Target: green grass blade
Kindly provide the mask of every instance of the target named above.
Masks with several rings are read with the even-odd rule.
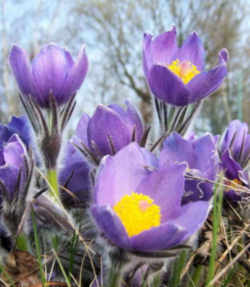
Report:
[[[33,229],[34,233],[35,245],[37,258],[39,265],[40,274],[43,286],[45,286],[46,282],[45,274],[44,274],[42,261],[41,250],[38,236],[36,220],[35,215],[33,211],[33,209],[31,213],[32,219]]]
[[[199,283],[201,278],[201,274],[202,276],[204,266],[202,265],[198,265],[194,271],[192,277],[192,281],[189,285],[189,287],[194,286],[200,286],[198,285]]]
[[[174,264],[173,269],[173,274],[170,281],[170,286],[175,287],[177,287],[179,285],[180,281],[181,272],[185,264],[187,255],[187,251],[182,251],[178,257],[177,258]]]
[[[22,233],[18,235],[16,242],[16,246],[18,250],[24,251],[28,251],[28,243],[27,245],[28,240],[27,236],[23,233]]]
[[[60,259],[57,254],[55,250],[53,250],[53,252],[58,263],[60,268],[65,280],[68,287],[71,287],[71,285],[69,277],[68,277],[62,264]]]
[[[208,273],[206,283],[206,287],[210,287],[210,282],[213,278],[215,274],[216,261],[217,241],[220,224],[222,210],[223,192],[221,185],[219,184],[221,180],[220,179],[217,185],[216,185],[214,198],[213,207],[213,215],[212,213],[213,225],[212,235],[211,251],[209,260]]]

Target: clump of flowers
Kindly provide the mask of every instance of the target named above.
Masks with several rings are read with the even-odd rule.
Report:
[[[163,286],[170,286],[173,265],[177,271],[178,255],[200,246],[201,230],[212,223],[205,224],[213,205],[214,235],[218,226],[219,210],[216,200],[221,194],[215,185],[226,187],[225,194],[238,203],[249,194],[247,165],[250,157],[250,145],[247,125],[236,120],[230,123],[220,142],[212,135],[188,136],[193,121],[202,100],[220,87],[227,73],[228,54],[225,48],[219,52],[219,64],[209,72],[204,69],[204,50],[197,33],[192,33],[180,48],[176,42],[176,32],[174,28],[154,38],[148,34],[144,35],[143,60],[145,77],[153,94],[154,114],[160,124],[156,127],[152,121],[149,128],[144,124],[138,111],[127,101],[124,107],[115,104],[98,106],[92,116],[83,114],[73,135],[69,140],[65,138],[65,128],[70,120],[77,102],[76,94],[84,80],[88,69],[88,60],[83,47],[75,63],[67,50],[53,44],[45,46],[30,64],[27,53],[17,46],[12,47],[9,60],[21,94],[20,99],[28,117],[13,117],[9,125],[0,125],[0,237],[4,251],[3,266],[6,272],[0,278],[10,284],[14,280],[21,286],[35,282],[32,286],[46,284],[48,280],[63,280],[61,274],[67,277],[67,284],[83,272],[84,276],[78,280],[81,286],[150,286],[156,277]],[[29,262],[35,262],[34,254],[39,256],[40,273],[35,263],[32,270],[24,259],[29,258]],[[42,266],[51,271],[48,279],[43,273]],[[244,189],[244,193],[237,193],[236,185]],[[221,183],[221,171],[225,174]]]

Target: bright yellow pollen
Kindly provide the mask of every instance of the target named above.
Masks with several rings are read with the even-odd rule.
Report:
[[[159,206],[153,203],[154,201],[148,196],[141,194],[132,192],[132,194],[123,196],[121,199],[113,208],[115,212],[120,219],[123,224],[128,235],[130,237],[137,235],[140,233],[153,227],[156,227],[160,225],[161,215]]]
[[[181,61],[178,59],[177,59],[171,63],[171,64],[167,66],[168,69],[175,74],[180,78],[181,78],[184,83],[185,84],[186,84],[194,78],[192,77],[194,77],[200,73],[200,72],[195,65],[188,61]]]

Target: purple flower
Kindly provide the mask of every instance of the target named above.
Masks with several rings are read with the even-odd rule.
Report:
[[[94,203],[91,208],[92,214],[99,228],[111,242],[122,248],[132,251],[140,251],[144,252],[160,250],[176,246],[184,242],[196,231],[200,228],[207,217],[209,204],[208,201],[197,201],[182,205],[181,202],[185,191],[184,186],[185,181],[184,174],[186,168],[186,164],[168,162],[161,164],[153,154],[143,148],[140,148],[137,143],[131,143],[113,156],[108,156],[102,160],[96,183]]]
[[[209,200],[213,193],[213,183],[210,182],[215,181],[218,169],[218,158],[216,151],[215,143],[212,136],[208,135],[202,137],[197,139],[192,139],[186,140],[176,133],[172,133],[164,142],[159,158],[161,163],[164,163],[168,161],[183,163],[186,163],[188,166],[189,172],[185,180],[185,192],[182,203],[186,203],[190,201],[203,200]]]
[[[33,60],[31,65],[26,52],[17,46],[13,46],[10,55],[9,61],[20,90],[23,95],[29,95],[42,107],[46,108],[50,107],[50,98],[52,94],[57,104],[61,105],[67,102],[80,87],[87,73],[88,63],[84,47],[80,51],[77,61],[76,60],[75,64],[69,52],[62,48],[53,44],[50,44],[41,49],[40,52]]]
[[[219,52],[219,62],[217,66],[211,70],[207,71],[204,68],[205,64],[204,62],[205,54],[203,46],[197,34],[193,33],[189,36],[180,48],[178,47],[176,39],[176,31],[175,27],[173,29],[154,38],[150,34],[145,34],[144,38],[143,57],[144,72],[148,83],[154,95],[158,98],[168,103],[179,106],[183,106],[202,99],[217,90],[220,86],[227,73],[226,63],[228,58],[228,52],[224,49]]]
[[[132,141],[140,142],[143,136],[143,126],[140,117],[134,107],[128,102],[126,102],[127,109],[123,109],[117,105],[111,105],[107,106],[99,105],[96,110],[93,116],[90,118],[85,113],[82,117],[78,125],[76,135],[77,136],[76,143],[80,141],[93,153],[98,157],[101,157],[108,154],[113,154],[128,144]]]
[[[90,170],[88,164],[79,150],[78,150],[70,143],[68,143],[65,151],[62,163],[62,167],[59,172],[59,183],[62,187],[60,190],[62,197],[63,202],[68,206],[78,202],[84,204],[88,201],[90,194],[90,183],[89,174]]]
[[[2,203],[1,215],[5,225],[7,226],[10,231],[12,235],[15,235],[18,229],[19,224],[26,206],[26,198],[28,194],[33,172],[33,168],[30,164],[25,146],[22,142],[20,138],[15,133],[4,146],[0,153],[0,195]]]
[[[248,179],[248,175],[244,168],[247,164],[250,158],[250,135],[248,132],[248,127],[246,123],[243,123],[238,120],[235,120],[230,123],[223,136],[219,148],[219,152],[221,160],[221,166],[227,179],[226,184],[230,186],[225,190],[225,196],[229,199],[236,201],[240,200],[244,197],[245,193],[236,191],[241,187],[249,187]]]
[[[18,184],[20,173],[22,175],[20,184],[24,182],[25,172],[25,161],[26,151],[24,145],[20,139],[17,135],[13,135],[6,144],[1,151],[1,155],[0,178],[1,181],[4,185],[6,190],[11,199],[17,188],[21,188]]]
[[[12,117],[11,121],[5,126],[0,124],[0,147],[2,147],[4,143],[6,143],[10,138],[13,134],[18,134],[27,147],[31,144],[31,128],[28,120],[26,116],[21,116],[19,117]]]

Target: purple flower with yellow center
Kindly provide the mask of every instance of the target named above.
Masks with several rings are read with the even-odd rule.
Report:
[[[34,58],[31,64],[30,63],[26,52],[19,47],[15,45],[11,50],[9,59],[11,67],[19,87],[21,93],[26,96],[30,95],[42,108],[50,108],[50,97],[53,96],[58,106],[59,105],[65,104],[76,92],[80,87],[86,75],[88,66],[88,62],[84,47],[80,51],[77,61],[74,62],[69,52],[62,48],[53,44],[50,44],[41,49],[40,53]]]
[[[147,252],[161,250],[176,246],[184,242],[196,231],[200,228],[207,217],[209,205],[208,201],[197,201],[182,205],[182,198],[185,191],[184,186],[185,180],[184,175],[186,168],[186,164],[181,164],[170,162],[161,164],[155,156],[145,149],[140,147],[137,143],[131,143],[113,156],[108,156],[103,159],[96,181],[95,194],[94,203],[91,208],[92,214],[99,228],[113,244],[130,251]]]
[[[250,158],[250,135],[248,132],[248,125],[239,121],[240,120],[235,120],[230,123],[228,127],[225,131],[220,144],[219,148],[219,152],[221,160],[221,167],[224,171],[225,176],[227,179],[225,183],[229,187],[225,189],[225,196],[229,199],[236,201],[241,200],[245,196],[245,192],[240,192],[241,189],[245,187],[249,187],[249,180],[247,171],[244,170],[248,163]]]
[[[96,157],[100,158],[105,155],[115,153],[132,141],[141,142],[143,135],[143,125],[140,116],[134,107],[128,102],[126,102],[126,110],[115,104],[107,106],[99,105],[91,118],[86,114],[83,115],[78,125],[76,133],[76,137],[75,141],[77,145],[80,142],[92,152]]]
[[[218,170],[218,158],[214,139],[210,134],[196,139],[191,138],[187,140],[182,138],[180,135],[174,132],[169,136],[165,140],[160,154],[159,159],[162,164],[169,161],[182,163],[186,163],[188,167],[188,171],[185,180],[185,193],[182,200],[182,203],[186,203],[190,201],[203,200],[209,200],[213,193],[213,182],[215,181]]]
[[[205,52],[203,46],[198,36],[195,32],[188,37],[181,47],[178,47],[176,39],[176,29],[175,28],[154,38],[149,34],[145,34],[144,38],[143,57],[144,73],[151,90],[156,97],[170,104],[178,106],[183,106],[200,100],[217,90],[220,86],[227,73],[227,69],[226,65],[228,58],[228,52],[223,48],[219,53],[219,61],[216,67],[208,71],[204,70],[205,62],[204,64]]]

